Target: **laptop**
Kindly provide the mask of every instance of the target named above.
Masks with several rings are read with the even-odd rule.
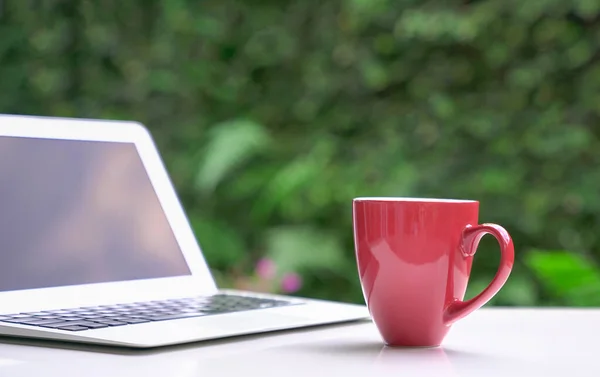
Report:
[[[144,126],[135,122],[107,121],[7,115],[0,115],[0,336],[43,339],[135,348],[148,348],[366,319],[370,317],[365,306],[273,294],[222,289],[217,286],[150,134]]]

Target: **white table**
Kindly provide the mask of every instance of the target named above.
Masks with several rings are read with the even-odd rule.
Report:
[[[0,345],[0,376],[89,377],[167,377],[274,376],[281,377],[314,376],[374,377],[393,376],[441,377],[450,376],[505,377],[528,376],[593,376],[600,377],[600,309],[490,309],[481,309],[455,325],[441,348],[404,349],[384,347],[374,326],[367,322],[240,338],[229,340],[165,348],[148,351],[132,351],[60,344],[49,347],[48,343],[15,344],[3,339]]]

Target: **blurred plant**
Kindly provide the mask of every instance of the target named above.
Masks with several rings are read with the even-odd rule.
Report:
[[[169,0],[136,0],[106,3],[87,0],[44,1],[43,12],[31,12],[29,1],[4,2],[0,24],[0,92],[0,112],[138,120],[150,126],[203,250],[222,286],[253,284],[258,289],[300,288],[294,294],[356,302],[362,302],[353,251],[351,200],[356,196],[418,196],[467,198],[481,200],[481,220],[503,224],[515,239],[517,262],[510,280],[491,305],[595,305],[600,243],[599,153],[600,53],[600,3],[591,0],[533,1],[498,0],[455,2],[445,1],[339,0],[320,2],[297,0],[252,3],[236,0],[173,1]],[[497,268],[497,245],[484,240],[475,258],[468,294],[475,294],[490,281]],[[259,278],[254,261],[270,259],[278,271],[274,278]],[[536,252],[559,249],[572,253]],[[586,254],[586,261],[568,258]]]
[[[234,288],[238,289],[247,290],[258,292],[277,293],[292,294],[297,292],[302,286],[302,279],[297,273],[291,272],[279,272],[275,262],[264,257],[257,262],[254,272],[249,276],[241,276],[236,278],[233,283]]]
[[[600,306],[600,270],[596,264],[588,258],[581,256],[576,253],[564,251],[549,251],[535,250],[527,254],[525,261],[540,281],[543,287],[551,293],[553,297],[545,305],[595,306]]]

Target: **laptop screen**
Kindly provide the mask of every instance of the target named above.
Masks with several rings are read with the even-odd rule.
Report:
[[[42,139],[0,136],[0,291],[4,291],[189,275],[190,271],[176,241],[134,144],[127,143]]]

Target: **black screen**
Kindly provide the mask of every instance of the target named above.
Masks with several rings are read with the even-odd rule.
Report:
[[[41,139],[0,136],[0,291],[14,290],[189,275],[190,271],[177,243],[134,144],[126,143]]]

